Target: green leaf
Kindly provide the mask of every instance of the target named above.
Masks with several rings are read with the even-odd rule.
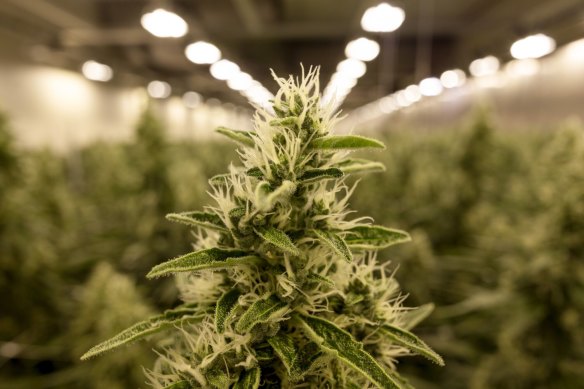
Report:
[[[257,367],[249,370],[247,370],[242,374],[241,374],[239,379],[237,383],[233,387],[233,389],[255,389],[259,388],[260,382],[261,371],[259,367]]]
[[[321,180],[333,179],[342,177],[344,174],[340,169],[336,168],[328,168],[326,169],[311,169],[306,171],[300,176],[298,180],[304,184],[313,182]]]
[[[281,316],[286,311],[288,307],[286,303],[281,301],[275,294],[273,294],[267,297],[256,301],[245,311],[236,324],[236,330],[241,333],[249,332],[256,324],[265,323],[274,317]]]
[[[164,389],[191,389],[195,387],[190,383],[191,382],[185,380],[181,380],[181,381],[176,382],[164,387]]]
[[[279,187],[272,191],[272,189],[269,183],[265,181],[259,183],[256,187],[255,193],[256,205],[260,211],[266,212],[272,209],[275,204],[280,201],[287,200],[295,192],[297,188],[296,184],[286,179]]]
[[[332,287],[336,286],[335,285],[334,281],[329,278],[313,272],[311,272],[307,275],[307,279],[313,282],[325,283],[326,284]]]
[[[246,175],[250,176],[251,177],[262,178],[263,176],[263,174],[261,170],[257,167],[252,167],[254,168],[251,168],[246,171]]]
[[[305,315],[297,315],[311,337],[319,344],[322,349],[335,355],[345,363],[360,373],[380,388],[387,389],[401,389],[401,386],[395,373],[388,371],[378,364],[374,358],[363,349],[363,344],[357,341],[347,332],[341,329],[331,322],[317,317]]]
[[[341,256],[344,260],[348,262],[352,262],[353,257],[351,252],[345,241],[339,236],[329,231],[321,230],[317,230],[315,229],[311,231],[317,236],[320,241],[332,249],[337,255]]]
[[[392,229],[380,226],[368,225],[360,225],[344,231],[348,233],[344,240],[350,248],[369,250],[375,250],[384,248],[411,240],[410,235],[406,232],[400,230]]]
[[[171,221],[177,222],[188,225],[200,227],[223,232],[226,232],[227,230],[225,225],[219,216],[213,213],[202,212],[198,211],[191,211],[193,212],[173,213],[166,215],[166,218]]]
[[[215,325],[218,333],[222,334],[225,329],[225,321],[233,311],[236,306],[238,299],[241,294],[238,290],[234,288],[228,291],[217,301],[215,313]]]
[[[406,330],[387,324],[380,326],[380,331],[391,339],[395,343],[425,357],[441,366],[444,366],[444,362],[441,356],[435,352],[424,342],[412,333]]]
[[[356,173],[371,172],[376,172],[385,171],[385,167],[382,163],[368,160],[364,159],[347,159],[332,166],[339,169],[346,174]]]
[[[293,337],[283,333],[280,333],[275,336],[267,339],[268,341],[286,368],[292,381],[300,381],[309,370],[313,364],[322,354],[317,343],[311,342],[301,347],[297,345]]]
[[[168,310],[161,314],[140,322],[124,330],[110,339],[95,346],[85,353],[80,360],[86,360],[99,354],[116,348],[123,345],[129,344],[153,334],[172,327],[188,322],[194,322],[199,321],[206,317],[206,313],[194,307],[183,306]]]
[[[156,266],[147,274],[147,278],[152,278],[169,275],[174,273],[183,272],[206,270],[210,269],[214,270],[223,269],[236,266],[243,266],[260,263],[261,259],[257,256],[251,255],[244,251],[238,250],[228,250],[215,248],[204,249],[181,256],[163,263]]]
[[[402,319],[405,324],[404,328],[408,330],[413,328],[428,317],[435,309],[435,305],[432,303],[428,303],[414,309],[406,311],[402,314]]]
[[[277,229],[273,227],[259,227],[254,229],[257,235],[261,237],[265,241],[275,246],[281,250],[300,257],[301,253],[300,250],[296,247],[288,236],[284,232]]]
[[[222,369],[214,368],[206,372],[205,376],[208,381],[214,388],[219,389],[229,389],[230,383],[230,378]]]
[[[350,150],[364,148],[378,148],[385,149],[383,143],[373,139],[355,135],[339,135],[335,136],[327,136],[314,139],[310,144],[311,149],[325,150]]]
[[[255,143],[252,136],[251,137],[251,132],[238,130],[234,130],[224,127],[218,127],[215,131],[243,145],[250,147],[254,147]]]

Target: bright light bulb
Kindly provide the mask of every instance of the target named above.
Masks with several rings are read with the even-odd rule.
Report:
[[[156,81],[151,81],[148,85],[147,90],[149,95],[153,98],[160,99],[164,99],[170,96],[171,92],[171,86],[167,82],[155,80]]]
[[[510,51],[512,56],[517,59],[533,59],[542,57],[554,51],[556,47],[556,43],[554,39],[544,34],[535,34],[518,40],[511,45]]]
[[[404,108],[409,106],[413,103],[412,102],[408,100],[405,94],[405,92],[406,91],[403,90],[399,91],[394,94],[395,100],[400,107],[404,107]]]
[[[238,91],[242,91],[247,89],[251,87],[253,83],[252,77],[248,73],[240,72],[235,75],[229,78],[227,82],[229,88]]]
[[[404,10],[398,7],[394,7],[387,3],[382,3],[374,7],[368,8],[365,12],[361,20],[361,26],[365,31],[374,32],[391,32],[397,30],[402,24],[405,19],[405,14]]]
[[[366,72],[366,67],[365,63],[359,60],[351,58],[349,58],[340,62],[337,67],[337,72],[344,74],[352,78],[359,78],[363,76]]]
[[[537,74],[540,68],[539,62],[535,59],[524,59],[522,60],[515,60],[511,61],[505,66],[505,70],[508,74],[512,76],[523,77],[531,76]]]
[[[476,77],[480,77],[492,75],[496,73],[499,70],[500,64],[499,60],[493,56],[488,56],[483,58],[474,60],[470,65],[469,68],[471,74]]]
[[[363,61],[370,61],[376,58],[380,51],[380,45],[375,41],[362,37],[349,42],[346,47],[345,52],[348,58],[356,59]]]
[[[210,72],[213,77],[219,80],[227,80],[234,77],[240,73],[240,69],[238,65],[231,61],[224,59],[214,63],[210,68]]]
[[[84,76],[88,79],[93,81],[106,82],[112,79],[113,75],[113,71],[111,67],[107,65],[91,60],[84,62],[82,68],[82,72]]]
[[[202,97],[199,93],[192,91],[188,91],[190,92],[186,92],[183,96],[183,102],[185,106],[192,109],[200,105],[202,101]]]
[[[145,29],[153,35],[162,38],[178,38],[184,36],[188,31],[188,26],[185,20],[175,13],[160,8],[145,14],[141,18],[141,23],[144,29]]]
[[[420,93],[425,96],[436,96],[443,92],[443,87],[439,79],[435,77],[431,77],[425,79],[421,81],[419,85]]]
[[[459,69],[454,69],[443,72],[441,76],[440,75],[440,80],[444,88],[453,88],[461,86],[466,82],[466,76],[463,70]]]
[[[385,96],[379,100],[378,105],[380,111],[387,114],[392,112],[397,109],[397,104],[393,96]]]
[[[203,41],[199,41],[188,45],[185,50],[185,54],[188,59],[192,62],[198,64],[212,64],[218,61],[221,57],[221,51],[214,45],[210,43]]]
[[[420,100],[422,96],[420,90],[420,88],[416,85],[410,85],[404,90],[404,94],[405,98],[409,101],[413,103],[416,102]]]

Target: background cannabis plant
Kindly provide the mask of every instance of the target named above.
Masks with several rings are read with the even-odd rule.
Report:
[[[431,311],[431,306],[411,310],[402,306],[404,298],[387,265],[376,262],[376,250],[410,240],[406,232],[370,224],[370,218],[349,219],[348,201],[353,189],[345,184],[345,175],[383,169],[383,165],[366,160],[346,158],[349,151],[367,148],[384,148],[383,144],[371,139],[352,135],[334,136],[329,133],[338,118],[326,107],[321,107],[319,99],[318,70],[313,68],[299,80],[276,78],[280,88],[273,105],[273,113],[260,108],[256,113],[254,133],[220,128],[219,132],[240,143],[241,167],[231,166],[228,173],[210,178],[211,194],[217,204],[200,211],[171,214],[166,218],[193,227],[197,238],[194,251],[156,266],[147,275],[151,278],[174,275],[184,304],[131,327],[86,353],[86,358],[166,329],[174,331],[162,342],[163,350],[148,377],[154,387],[165,388],[352,387],[402,388],[410,386],[395,370],[396,357],[414,353],[420,354],[439,364],[443,364],[442,358],[408,330]]]

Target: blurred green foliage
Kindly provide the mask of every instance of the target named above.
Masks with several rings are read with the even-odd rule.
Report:
[[[375,223],[412,231],[413,242],[378,255],[400,266],[395,277],[411,291],[408,306],[433,300],[438,308],[416,331],[446,360],[446,367],[438,368],[418,359],[400,361],[400,369],[418,389],[456,388],[584,388],[584,177],[584,126],[561,124],[547,132],[512,131],[491,123],[484,113],[462,128],[436,132],[394,131],[384,135],[389,150],[371,158],[385,163],[388,171],[363,179],[352,198],[351,208],[376,217]],[[163,220],[167,212],[201,209],[207,202],[207,178],[223,171],[235,156],[230,144],[171,143],[154,117],[147,112],[139,125],[135,141],[127,144],[98,144],[61,156],[45,151],[22,151],[13,144],[6,120],[0,117],[0,353],[0,388],[123,388],[144,387],[140,364],[149,365],[154,356],[146,343],[82,363],[77,362],[82,351],[148,315],[149,311],[172,305],[177,296],[171,282],[145,282],[144,275],[155,264],[188,250],[191,239],[180,227]]]

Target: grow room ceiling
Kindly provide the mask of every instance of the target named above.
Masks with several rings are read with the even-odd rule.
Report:
[[[326,84],[339,62],[345,58],[344,48],[349,41],[360,36],[376,39],[382,45],[381,54],[367,65],[367,71],[344,102],[346,107],[359,106],[431,75],[437,75],[450,68],[467,69],[472,59],[490,54],[505,60],[510,59],[509,46],[520,36],[535,32],[546,32],[560,45],[584,36],[584,3],[580,0],[427,0],[389,1],[405,10],[406,20],[396,32],[381,34],[364,33],[359,22],[365,10],[380,1],[358,0],[160,0],[1,0],[0,5],[0,47],[5,58],[18,58],[78,70],[83,62],[92,59],[109,64],[117,74],[111,82],[121,84],[143,84],[154,79],[165,80],[172,85],[174,94],[193,89],[205,96],[244,105],[244,98],[210,75],[208,65],[197,65],[187,60],[183,51],[189,43],[200,40],[212,42],[222,51],[223,57],[231,60],[269,89],[275,89],[268,69],[273,68],[278,74],[298,73],[300,64],[322,66],[322,83]],[[170,8],[186,20],[190,31],[182,38],[157,38],[143,29],[139,23],[143,13],[158,6]]]

